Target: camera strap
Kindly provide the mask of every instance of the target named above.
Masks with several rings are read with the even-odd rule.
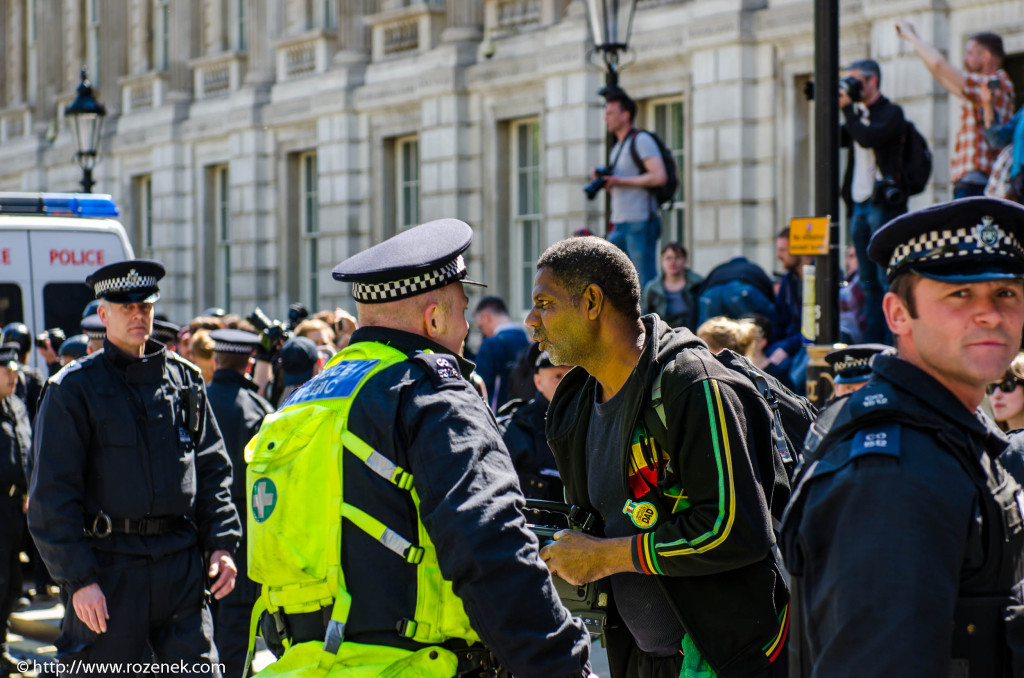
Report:
[[[609,166],[613,173],[617,165],[617,163],[627,145],[631,145],[633,140],[640,130],[634,126],[624,139],[619,143],[618,148]],[[641,173],[644,171],[642,165],[640,168]]]

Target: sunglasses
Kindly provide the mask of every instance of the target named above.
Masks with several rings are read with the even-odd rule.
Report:
[[[998,383],[990,384],[986,387],[986,393],[991,396],[997,388],[1004,393],[1011,393],[1022,381],[1016,378],[1008,378]]]

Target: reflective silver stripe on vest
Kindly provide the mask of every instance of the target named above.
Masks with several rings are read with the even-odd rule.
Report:
[[[378,541],[392,551],[400,556],[405,557],[407,551],[412,544],[408,541],[389,528],[386,528]]]

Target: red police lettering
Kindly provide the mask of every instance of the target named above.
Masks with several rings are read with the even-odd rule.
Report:
[[[10,248],[5,248],[0,251],[0,264],[7,265],[11,265],[11,252]]]
[[[49,254],[50,264],[58,263],[65,266],[70,265],[78,266],[81,265],[100,267],[105,265],[105,254],[103,250],[83,250],[51,249]]]

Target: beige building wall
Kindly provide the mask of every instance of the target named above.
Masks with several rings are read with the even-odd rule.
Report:
[[[245,315],[257,304],[279,318],[294,300],[314,307],[351,306],[347,287],[330,279],[337,262],[413,222],[455,216],[474,225],[477,235],[469,257],[470,272],[521,312],[527,308],[531,257],[581,227],[604,234],[603,200],[587,201],[581,189],[591,168],[603,163],[606,146],[599,89],[605,77],[589,44],[582,0],[7,0],[0,16],[4,62],[0,85],[0,190],[75,191],[80,177],[62,110],[72,98],[82,64],[89,66],[108,111],[94,191],[113,193],[137,253],[161,259],[170,269],[160,309],[179,322],[214,304]],[[682,198],[666,217],[665,238],[681,238],[691,247],[693,268],[703,272],[740,253],[772,270],[774,233],[792,217],[809,215],[813,205],[813,106],[801,93],[814,68],[811,0],[640,0],[622,85],[641,103],[641,125],[665,132],[681,161]],[[931,186],[911,203],[917,207],[948,197],[948,162],[960,104],[937,85],[892,24],[906,15],[957,64],[968,35],[980,30],[998,30],[1011,54],[1024,55],[1024,4],[1016,0],[900,0],[841,1],[841,63],[869,56],[882,63],[882,92],[902,105],[932,146],[936,165]]]

